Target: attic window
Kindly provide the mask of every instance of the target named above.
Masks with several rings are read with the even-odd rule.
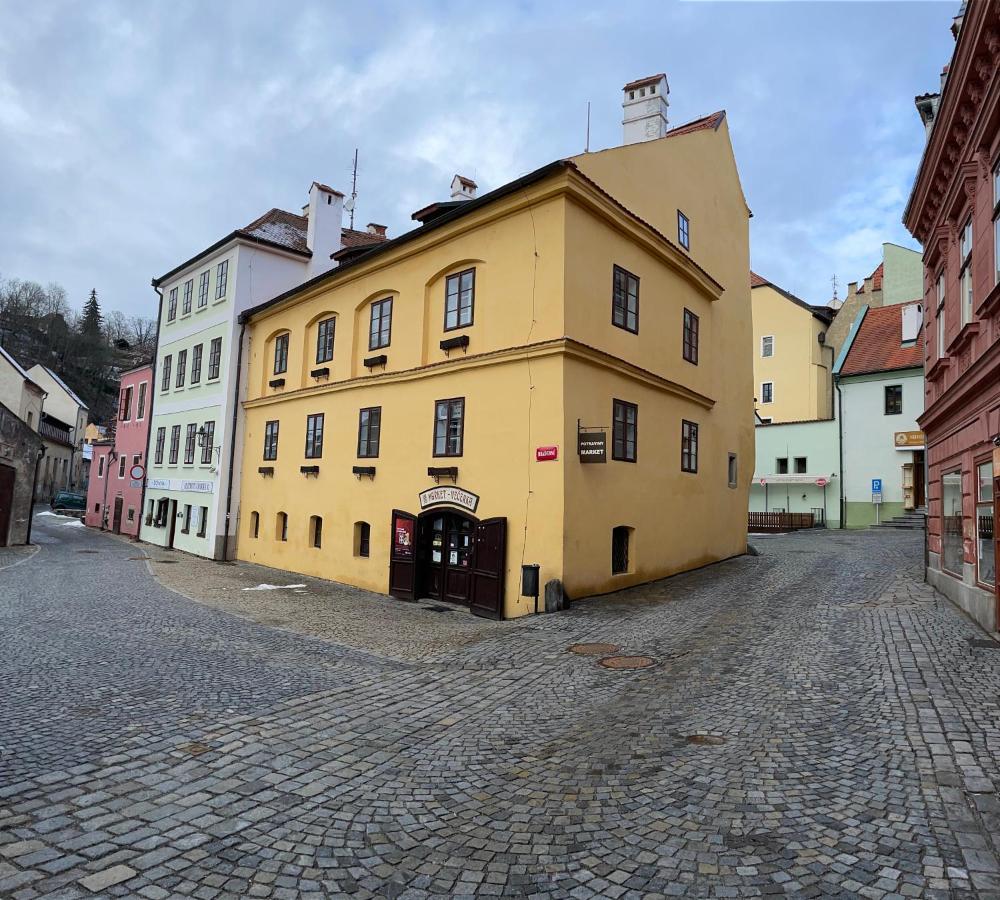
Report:
[[[630,100],[635,99],[635,91],[633,90],[629,92],[629,98]]]
[[[645,88],[640,88],[639,92],[639,96],[641,97],[645,96]]]
[[[332,196],[328,195],[327,196],[327,205],[331,205],[332,203]]]
[[[650,94],[654,94],[655,92],[655,85],[654,85],[650,87]]]

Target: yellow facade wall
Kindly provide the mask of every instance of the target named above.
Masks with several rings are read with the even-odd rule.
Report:
[[[533,601],[518,596],[521,563],[539,563],[541,584],[559,577],[573,597],[616,589],[745,552],[747,495],[753,467],[752,380],[747,210],[725,130],[635,145],[573,160],[594,184],[565,169],[460,218],[297,292],[294,298],[254,314],[249,324],[248,390],[238,558],[388,592],[391,511],[420,512],[416,494],[434,485],[427,466],[457,465],[459,486],[480,496],[476,518],[507,518],[505,617],[531,613]],[[577,421],[610,427],[615,397],[639,404],[638,463],[612,462],[610,432],[607,465],[582,465],[576,455]],[[437,459],[432,454],[434,402],[449,397],[466,398],[463,456]],[[445,277],[470,266],[476,269],[474,323],[458,331],[444,331]],[[612,268],[616,263],[640,277],[639,335],[612,326]],[[379,459],[357,459],[358,411],[371,405],[383,408]],[[389,348],[368,350],[369,303],[393,296],[392,338]],[[338,322],[330,377],[313,377],[317,322],[334,315]],[[611,577],[611,528],[621,523],[634,528],[633,571]],[[681,419],[700,424],[699,473],[680,472]],[[648,224],[666,234],[681,202],[692,223],[692,252],[668,245]],[[699,365],[682,360],[683,308],[700,316]],[[306,416],[325,413],[323,459],[304,459]],[[274,339],[287,331],[290,341],[285,385],[271,388]],[[265,421],[280,420],[278,461],[262,460]],[[371,523],[371,557],[354,556],[354,522]],[[323,548],[309,547],[309,520],[323,516]],[[441,339],[468,334],[468,350],[441,351]],[[276,514],[289,513],[289,541],[275,541]],[[536,447],[558,446],[556,461],[536,462]],[[728,485],[728,453],[738,454],[738,484]],[[691,186],[691,172],[675,178],[678,166],[695,167],[704,190]],[[351,474],[353,465],[375,465],[375,480]],[[384,352],[387,364],[369,370],[364,359]],[[633,180],[638,165],[662,176]],[[251,538],[251,513],[260,515],[259,537]],[[307,464],[319,464],[318,477],[298,471]],[[261,465],[274,466],[274,476],[258,473]]]
[[[808,310],[791,301],[769,285],[752,288],[754,351],[754,393],[758,415],[778,423],[831,418],[832,413],[831,400],[831,350],[819,342],[819,337],[828,327]],[[773,356],[762,356],[762,339],[766,336],[773,336]],[[766,382],[773,383],[773,402],[764,404],[762,386]]]

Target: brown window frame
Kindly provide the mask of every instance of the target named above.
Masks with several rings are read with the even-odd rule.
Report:
[[[323,516],[314,515],[310,517],[310,547],[314,549],[322,549]]]
[[[613,398],[612,423],[612,460],[633,463],[637,462],[638,436],[638,405],[624,400]],[[630,456],[628,449],[628,426],[627,415],[619,416],[619,410],[625,415],[630,410],[635,414],[631,425],[632,431],[632,450]],[[624,430],[621,440],[622,452],[618,453],[618,434],[619,424]]]
[[[210,346],[208,373],[207,380],[210,381],[220,377],[222,341],[222,337],[212,338]]]
[[[681,471],[692,474],[698,474],[699,436],[699,424],[682,418],[681,453]]]
[[[334,354],[334,350],[336,317],[333,316],[322,320],[317,325],[317,334],[316,363],[319,364],[332,361]]]
[[[433,433],[433,457],[462,457],[464,452],[464,422],[466,406],[465,396],[442,399],[435,402]],[[459,424],[458,437],[458,447],[457,452],[449,452],[448,445],[451,424],[456,418],[453,414],[453,405],[457,403],[461,403],[461,411],[457,419]],[[444,422],[444,452],[438,452],[438,422]],[[438,413],[441,406],[447,404],[447,414],[444,419],[440,419]]]
[[[612,314],[611,321],[612,325],[633,334],[638,334],[639,329],[640,289],[640,278],[615,263],[613,267],[612,296]],[[628,327],[630,278],[635,283],[634,328]],[[619,304],[619,277],[624,278],[623,302]],[[621,311],[621,322],[615,320],[620,309]]]
[[[264,461],[273,461],[277,460],[279,435],[280,427],[280,420],[267,420],[265,424],[263,455]]]
[[[201,458],[201,464],[211,464],[214,450],[214,442],[215,420],[209,420],[204,423],[203,428],[203,440]]]
[[[306,430],[305,459],[317,459],[322,458],[325,421],[325,413],[307,414]]]
[[[359,410],[357,450],[357,458],[378,458],[380,446],[381,416],[381,406],[363,408]],[[368,412],[368,422],[364,423],[364,414]],[[374,440],[371,436],[373,429],[375,433]]]
[[[175,380],[175,388],[180,388],[185,386],[187,362],[187,349],[183,349],[177,352],[177,366]]]
[[[141,422],[145,417],[147,388],[148,382],[143,381],[138,384],[136,407],[136,420]]]
[[[700,317],[689,309],[683,308],[683,359],[698,366],[700,325]]]
[[[358,557],[370,558],[370,544],[371,528],[370,523],[363,521],[357,522],[358,528]]]
[[[389,296],[371,302],[370,307],[369,336],[368,349],[372,350],[388,348],[391,344],[393,297]],[[384,342],[381,337],[383,324],[385,320],[389,321]],[[379,326],[377,331],[372,330],[377,317]],[[387,307],[388,313],[383,312]],[[376,309],[378,312],[376,317]]]
[[[447,276],[445,282],[444,325],[443,330],[446,332],[473,326],[474,322],[476,278],[476,270],[474,266],[460,272]],[[471,289],[471,298],[468,306],[469,318],[467,322],[462,322],[462,296],[461,279],[467,275],[471,275],[472,280]],[[449,326],[448,321],[450,311],[450,302],[451,298],[450,287],[454,283],[458,285],[454,296],[456,304],[454,310],[456,324]]]
[[[282,374],[287,372],[288,364],[288,356],[290,337],[290,332],[285,332],[276,336],[274,346],[274,359],[273,374],[277,375]]]
[[[121,392],[119,415],[120,420],[124,422],[130,421],[132,417],[132,409],[133,385],[128,385]]]

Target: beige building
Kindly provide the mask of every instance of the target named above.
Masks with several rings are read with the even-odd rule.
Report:
[[[55,492],[62,490],[86,492],[82,451],[88,416],[88,407],[68,385],[53,371],[44,365],[36,364],[27,371],[30,378],[44,389],[47,394],[38,430],[44,441],[46,452],[39,470],[36,491],[36,499],[42,501],[51,499]]]
[[[0,402],[32,429],[38,431],[46,392],[12,356],[4,348],[0,346]]]
[[[832,376],[834,353],[828,341],[828,331],[836,313],[828,307],[812,305],[751,271],[751,294],[753,315],[754,351],[755,408],[762,425],[828,419],[833,415]]]

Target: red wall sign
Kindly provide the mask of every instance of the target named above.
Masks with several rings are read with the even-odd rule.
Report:
[[[543,446],[536,448],[536,461],[550,461],[558,459],[558,446]]]

